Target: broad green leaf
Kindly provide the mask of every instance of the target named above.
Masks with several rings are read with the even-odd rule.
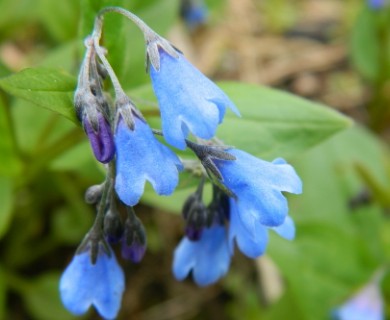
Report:
[[[24,294],[24,301],[33,319],[40,320],[53,320],[54,317],[57,320],[63,320],[80,319],[80,317],[73,316],[65,309],[60,300],[58,287],[60,275],[56,273],[47,273],[36,279],[29,285],[29,289]]]
[[[289,197],[291,215],[296,222],[297,236],[294,241],[288,242],[273,234],[270,240],[268,252],[273,258],[287,280],[290,293],[303,315],[300,320],[329,319],[331,310],[341,304],[359,287],[368,282],[373,274],[386,260],[386,246],[383,235],[387,234],[390,227],[378,205],[373,203],[353,210],[349,208],[349,201],[365,187],[364,182],[355,170],[354,163],[358,162],[367,167],[374,176],[384,176],[386,171],[383,160],[389,153],[379,141],[364,129],[354,127],[334,137],[325,143],[311,150],[296,161],[294,166],[303,181],[304,191],[302,195]],[[356,144],[357,140],[359,144],[358,149]]]
[[[0,176],[0,233],[0,238],[2,238],[7,231],[10,223],[13,209],[13,203],[14,199],[13,192],[13,186],[11,178]]]
[[[42,107],[58,113],[72,121],[77,123],[76,117],[73,107],[73,95],[76,85],[76,79],[67,74],[66,73],[56,69],[44,68],[29,68],[8,77],[0,79],[0,86],[3,90],[16,97],[24,99]]]
[[[217,136],[227,144],[244,150],[252,154],[269,160],[278,157],[289,157],[300,153],[320,143],[336,133],[346,128],[351,124],[351,120],[331,109],[314,102],[274,89],[253,85],[237,83],[220,83],[221,87],[233,101],[241,112],[242,118],[236,117],[232,112],[228,111],[224,121],[217,131]]]
[[[63,117],[45,108],[37,108],[33,103],[20,99],[15,99],[11,107],[11,111],[15,133],[19,148],[26,153],[35,156],[43,149],[53,145],[72,130],[75,130],[75,125]],[[80,133],[82,133],[82,129],[79,127]],[[35,162],[40,159],[34,159]]]
[[[10,176],[14,176],[20,171],[21,167],[21,163],[19,157],[17,156],[15,142],[11,128],[10,120],[11,120],[8,114],[8,108],[3,104],[0,98],[0,134],[1,138],[0,143],[0,153],[1,157],[0,166],[0,175]]]

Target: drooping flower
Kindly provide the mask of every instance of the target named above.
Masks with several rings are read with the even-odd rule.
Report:
[[[173,56],[160,47],[159,47],[157,60],[155,56],[151,58],[159,61],[159,69],[152,64],[150,67],[150,73],[154,91],[157,97],[161,113],[162,123],[162,130],[165,138],[168,143],[177,148],[182,149],[186,148],[185,138],[191,133],[196,136],[205,139],[209,139],[214,136],[218,124],[222,122],[227,106],[239,116],[239,112],[233,103],[221,89],[197,69],[181,54],[177,52],[177,57]],[[154,51],[150,50],[152,55]]]
[[[374,283],[370,283],[344,304],[339,308],[333,312],[334,320],[384,320],[384,307],[383,300],[378,284]]]
[[[232,253],[234,249],[234,240],[235,240],[240,251],[250,258],[256,258],[264,254],[268,241],[268,230],[272,229],[285,239],[292,240],[295,236],[295,226],[293,221],[288,215],[285,220],[279,227],[269,228],[257,222],[253,223],[253,227],[249,231],[240,219],[243,214],[239,211],[240,209],[235,199],[231,198],[230,201],[230,213],[229,236],[229,246]]]
[[[261,226],[274,227],[282,225],[285,220],[288,213],[288,206],[286,198],[282,193],[284,191],[296,194],[302,193],[302,183],[292,166],[288,164],[282,159],[277,159],[272,162],[268,162],[255,157],[243,151],[236,149],[229,149],[225,151],[233,156],[237,159],[233,161],[227,161],[219,159],[213,159],[214,164],[218,169],[222,177],[221,183],[235,195],[237,211],[241,222],[250,234],[255,235]]]
[[[120,308],[122,296],[125,286],[124,274],[121,268],[118,264],[114,254],[110,248],[110,255],[102,249],[98,253],[96,263],[92,264],[89,250],[76,254],[62,275],[60,282],[60,293],[63,304],[69,311],[75,315],[80,315],[85,313],[93,305],[99,314],[106,319],[115,319]]]
[[[158,141],[154,136],[149,126],[142,120],[134,115],[134,128],[132,131],[121,118],[119,120],[114,138],[117,151],[115,189],[121,201],[130,206],[136,205],[143,193],[146,181],[150,182],[156,192],[160,195],[168,195],[172,193],[177,185],[178,181],[178,171],[182,169],[182,164],[176,155],[169,149]]]
[[[231,258],[231,254],[229,248],[227,234],[225,226],[214,224],[212,227],[203,229],[200,239],[196,241],[191,241],[185,236],[181,241],[174,253],[173,268],[173,273],[176,279],[181,281],[187,277],[191,271],[195,283],[201,286],[206,286],[215,282],[226,274],[229,268]]]

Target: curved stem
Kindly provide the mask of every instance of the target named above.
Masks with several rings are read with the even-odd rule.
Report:
[[[151,34],[155,34],[155,32],[149,27],[139,18],[135,15],[129,11],[119,7],[111,6],[110,7],[106,7],[99,11],[96,20],[102,20],[104,15],[112,12],[117,13],[122,15],[133,22],[143,33],[146,39],[146,35]]]
[[[94,46],[97,54],[99,58],[103,64],[108,73],[114,88],[116,97],[123,95],[124,93],[123,89],[113,69],[104,54],[99,44],[100,36],[99,37],[93,37]]]

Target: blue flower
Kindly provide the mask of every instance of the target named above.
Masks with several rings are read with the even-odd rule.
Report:
[[[134,130],[130,130],[121,117],[118,123],[115,136],[114,138],[117,152],[115,189],[120,199],[128,206],[133,206],[137,204],[144,191],[144,186],[146,181],[150,182],[155,190],[160,195],[168,195],[173,192],[178,183],[178,170],[181,170],[182,166],[181,162],[175,154],[155,138],[149,126],[142,120],[134,115]]]
[[[207,8],[202,0],[181,0],[180,15],[184,20],[187,26],[191,30],[193,30],[200,26],[206,22],[207,14]]]
[[[378,285],[374,283],[370,283],[338,309],[333,312],[334,319],[341,320],[385,320],[384,311],[383,300]]]
[[[173,146],[180,149],[185,149],[186,144],[184,139],[191,133],[198,137],[205,139],[209,139],[214,136],[218,124],[222,122],[227,106],[238,115],[240,114],[233,103],[222,90],[206,77],[190,63],[185,58],[182,54],[178,54],[177,59],[159,48],[160,69],[156,70],[152,63],[150,69],[150,73],[154,91],[157,97],[161,111],[162,125],[162,131],[167,142]]]
[[[376,9],[380,9],[385,6],[385,0],[368,0],[368,4],[371,8]]]
[[[240,219],[244,214],[238,210],[241,208],[238,205],[236,200],[231,198],[230,201],[230,214],[229,237],[229,245],[231,252],[233,252],[234,246],[234,240],[236,240],[238,247],[242,253],[251,258],[255,258],[261,256],[265,251],[268,241],[268,230],[269,228],[257,222],[253,222],[253,227],[249,231]],[[281,236],[286,239],[291,240],[295,237],[295,226],[293,221],[288,215],[284,222],[280,226],[272,228],[275,231]]]
[[[199,240],[195,241],[191,241],[186,237],[184,237],[176,249],[174,254],[173,267],[173,274],[177,280],[182,280],[186,278],[191,271],[195,282],[200,286],[206,286],[215,282],[226,274],[229,268],[231,258],[231,254],[229,249],[226,229],[224,226],[215,224],[209,228],[204,229]]]
[[[271,163],[257,158],[243,151],[235,149],[229,149],[226,152],[234,156],[237,160],[231,161],[216,159],[213,160],[222,176],[222,183],[235,195],[238,214],[243,225],[251,235],[255,235],[261,226],[276,227],[282,225],[286,218],[288,211],[288,203],[282,191],[298,194],[302,192],[302,183],[292,166],[287,164],[283,159],[277,159]]]
[[[89,250],[75,255],[73,259],[62,275],[60,282],[60,294],[63,303],[68,310],[75,315],[85,314],[91,305],[95,307],[99,314],[106,319],[115,319],[120,308],[122,296],[125,286],[124,274],[113,253],[110,248],[110,256],[101,249],[98,254],[96,263],[92,265]]]

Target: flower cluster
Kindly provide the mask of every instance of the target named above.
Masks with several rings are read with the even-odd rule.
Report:
[[[85,40],[86,53],[82,64],[74,100],[76,113],[90,141],[92,150],[97,160],[106,165],[107,173],[105,181],[88,189],[85,198],[86,202],[96,206],[96,219],[61,278],[60,285],[61,298],[67,309],[77,315],[84,313],[93,305],[104,319],[114,319],[119,311],[125,282],[123,272],[116,259],[112,245],[119,245],[122,258],[138,263],[144,256],[147,242],[145,228],[132,207],[140,201],[146,182],[150,183],[158,195],[171,195],[178,184],[180,171],[185,170],[200,174],[200,183],[196,191],[188,198],[183,207],[183,215],[186,223],[185,236],[174,253],[173,272],[177,279],[182,280],[192,272],[195,282],[202,286],[215,282],[227,272],[236,244],[240,251],[249,257],[254,258],[264,254],[268,239],[268,229],[272,229],[286,239],[293,239],[295,234],[294,223],[288,215],[287,201],[282,192],[300,193],[302,188],[300,180],[293,168],[282,159],[277,159],[271,163],[257,158],[243,151],[222,145],[212,139],[228,108],[239,116],[238,110],[226,94],[185,59],[182,53],[157,34],[130,12],[117,7],[109,7],[102,10],[96,19],[93,34]],[[132,20],[143,32],[145,37],[148,69],[161,114],[162,132],[152,129],[130,98],[124,92],[119,81],[105,56],[107,52],[99,44],[103,22],[103,15],[108,12],[117,12]],[[198,159],[197,170],[184,159],[180,158],[155,136],[161,135],[168,144],[179,149],[188,148]],[[116,93],[112,105],[103,89],[103,80],[109,77]],[[203,189],[207,179],[213,186],[213,199],[207,206],[203,201]]]

